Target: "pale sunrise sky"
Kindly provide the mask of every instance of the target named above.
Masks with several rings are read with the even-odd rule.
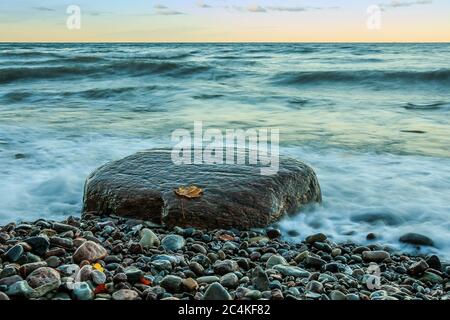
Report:
[[[47,0],[1,0],[0,5],[0,41],[5,42],[25,41],[100,42],[283,42],[318,42],[335,41],[370,42],[374,41],[399,42],[450,42],[450,0],[250,0],[182,0]],[[69,15],[66,11],[69,5],[77,5],[81,10],[81,29],[69,30],[65,24]],[[371,5],[378,5],[381,10],[380,29],[369,29],[366,24],[369,17],[367,10]]]

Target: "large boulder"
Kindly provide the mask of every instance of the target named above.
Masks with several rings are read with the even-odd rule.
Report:
[[[288,158],[280,158],[278,173],[269,176],[261,175],[260,166],[229,164],[200,165],[188,164],[179,165],[172,163],[170,150],[149,150],[134,154],[123,159],[105,164],[93,172],[87,179],[84,192],[84,211],[99,215],[113,215],[152,221],[169,225],[188,226],[203,228],[228,228],[232,227],[243,229],[254,227],[263,227],[280,219],[283,215],[296,213],[305,204],[321,201],[321,191],[316,175],[310,167],[299,161]],[[200,197],[191,199],[180,196],[174,191],[180,187],[192,185],[201,188],[203,191]]]

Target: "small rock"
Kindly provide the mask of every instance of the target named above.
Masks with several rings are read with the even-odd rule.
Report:
[[[277,265],[288,265],[287,261],[282,256],[278,255],[273,255],[267,260],[266,264],[266,268],[270,269]]]
[[[195,252],[200,253],[206,255],[207,253],[207,251],[202,245],[198,244],[193,244],[191,247],[191,249]]]
[[[55,270],[51,268],[47,267],[42,267],[35,270],[28,276],[26,280],[30,287],[34,289],[39,291],[41,296],[53,290],[58,289],[61,284],[60,274]]]
[[[420,279],[423,282],[437,283],[441,283],[443,282],[443,278],[440,276],[434,273],[429,271],[425,271],[423,275]]]
[[[434,244],[433,240],[426,236],[416,233],[407,233],[399,238],[399,241],[405,243],[416,245],[429,246],[433,246]]]
[[[130,283],[134,283],[138,281],[144,274],[144,272],[138,268],[133,266],[126,268],[124,272],[127,277],[127,279]]]
[[[181,291],[182,279],[180,277],[172,275],[167,275],[161,280],[160,285],[162,287],[168,291],[172,293],[176,293]]]
[[[232,298],[225,288],[219,283],[217,282],[213,282],[215,283],[210,284],[207,289],[203,297],[203,300],[232,300]]]
[[[306,290],[317,293],[321,293],[323,290],[323,284],[318,281],[313,280],[308,283],[306,287]]]
[[[104,273],[97,270],[93,270],[91,274],[91,278],[94,284],[97,285],[103,284],[105,283],[107,278],[105,274]]]
[[[424,260],[421,259],[420,261],[414,263],[408,268],[407,272],[411,275],[415,276],[421,274],[430,267],[428,265]]]
[[[185,240],[182,236],[176,235],[171,234],[166,236],[162,239],[161,244],[165,250],[175,251],[179,250],[183,248],[185,244]]]
[[[288,266],[279,264],[279,265],[274,266],[273,269],[277,270],[281,274],[284,276],[304,277],[308,277],[310,276],[310,272],[307,271],[298,267],[292,266]]]
[[[35,255],[43,256],[46,252],[50,245],[50,243],[47,237],[41,236],[35,236],[25,239],[25,241],[24,241],[32,247],[32,253],[37,254]]]
[[[15,262],[21,257],[24,251],[23,247],[19,244],[16,244],[5,253],[4,257],[6,261]]]
[[[220,280],[220,278],[216,276],[204,276],[196,279],[199,284],[210,284],[215,282],[219,282]]]
[[[259,290],[261,291],[265,291],[269,289],[270,282],[268,277],[267,275],[261,267],[257,266],[257,267],[253,269],[251,276],[251,281],[254,287]]]
[[[10,300],[8,296],[3,292],[0,291],[0,301]]]
[[[140,234],[141,238],[139,242],[142,246],[143,248],[154,247],[159,247],[160,245],[160,241],[156,234],[151,230],[147,228],[145,228],[140,231]]]
[[[107,251],[100,245],[92,241],[86,241],[79,247],[78,248],[73,255],[73,258],[74,262],[78,264],[85,260],[89,261],[91,263],[102,259],[107,255]]]
[[[426,263],[428,264],[430,268],[432,268],[436,270],[440,270],[442,269],[442,265],[440,260],[438,256],[434,255],[432,255],[426,258]]]
[[[326,264],[326,263],[327,262],[322,259],[312,256],[311,257],[310,255],[305,258],[304,262],[306,266],[318,269],[322,267],[322,266]]]
[[[346,300],[346,295],[340,291],[336,290],[334,290],[330,292],[329,297],[332,300],[336,300],[340,301],[342,300]]]
[[[235,288],[238,286],[239,282],[239,280],[235,273],[229,273],[224,275],[223,275],[220,280],[220,284],[225,287],[228,288]]]
[[[386,259],[390,259],[390,255],[388,252],[380,250],[376,251],[366,251],[362,252],[362,257],[364,261],[373,262],[381,262],[385,260]]]
[[[367,233],[366,239],[369,240],[374,240],[378,237],[373,233],[369,233],[368,235]]]
[[[88,284],[89,283],[83,282],[77,282],[72,292],[73,295],[76,300],[80,300],[84,301],[89,300],[93,300],[94,296],[94,293]]]
[[[213,266],[214,272],[219,275],[224,275],[228,273],[233,272],[238,270],[238,265],[235,261],[231,260],[222,260],[224,261],[219,260],[215,262]]]
[[[197,281],[192,278],[182,279],[182,286],[185,292],[190,292],[197,291],[199,287]]]
[[[309,244],[311,244],[315,242],[322,242],[326,240],[327,238],[327,236],[325,234],[321,233],[316,233],[318,234],[311,235],[307,237],[306,236],[305,242]]]
[[[15,296],[29,298],[34,294],[34,291],[25,280],[23,280],[14,283],[7,288],[9,289],[5,292],[9,297]]]
[[[274,239],[282,237],[280,236],[282,235],[280,230],[275,228],[269,228],[266,230],[266,234],[269,239]]]
[[[122,289],[113,293],[112,298],[114,300],[136,300],[139,296],[137,292],[133,290],[126,289]]]

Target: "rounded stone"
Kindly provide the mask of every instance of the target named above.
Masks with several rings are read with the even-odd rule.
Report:
[[[24,251],[23,247],[19,244],[16,244],[7,251],[4,256],[6,261],[15,262],[21,257]]]
[[[282,256],[278,255],[273,255],[267,260],[266,264],[266,268],[271,269],[269,268],[273,268],[276,265],[288,265],[287,261]]]
[[[150,150],[137,153],[120,160],[108,163],[96,170],[87,178],[85,187],[83,212],[94,212],[99,215],[114,215],[158,222],[162,221],[171,226],[190,226],[204,229],[231,228],[247,229],[253,227],[263,227],[278,220],[285,214],[295,214],[304,204],[321,201],[321,193],[319,184],[313,169],[298,160],[281,157],[279,161],[279,169],[265,174],[264,168],[257,165],[231,164],[175,164],[172,160],[172,150]],[[174,192],[178,187],[195,185],[203,190],[200,197],[191,199],[179,196]],[[248,156],[241,150],[237,150],[239,156]]]
[[[140,238],[139,244],[141,244],[143,248],[153,247],[159,247],[160,243],[160,241],[156,234],[151,230],[147,228],[145,228],[140,231],[141,240]]]
[[[181,249],[185,246],[185,241],[183,237],[178,235],[167,235],[162,239],[161,244],[165,250],[176,251]]]
[[[113,293],[112,298],[114,300],[136,300],[138,297],[139,296],[137,292],[133,290],[126,289],[122,289]]]
[[[77,282],[72,292],[73,295],[76,300],[80,300],[84,301],[89,300],[93,300],[94,296],[94,293],[88,284],[89,283],[83,282]]]
[[[169,276],[166,276],[161,280],[160,285],[162,287],[168,291],[174,293],[180,292],[181,290],[182,281],[184,281],[180,277],[172,275],[167,275]]]
[[[107,255],[107,251],[100,245],[92,241],[86,241],[78,247],[78,248],[73,255],[73,258],[74,262],[78,264],[83,261],[86,260],[92,263],[98,260],[102,259]]]
[[[220,283],[216,282],[213,282],[215,283],[210,284],[205,292],[204,297],[203,295],[203,300],[232,300],[232,298],[228,292]]]
[[[433,240],[426,236],[420,234],[414,233],[407,233],[399,238],[399,241],[405,243],[416,245],[429,246],[433,246],[434,244]]]

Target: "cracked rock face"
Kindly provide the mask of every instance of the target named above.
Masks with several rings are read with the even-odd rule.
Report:
[[[108,163],[99,168],[88,177],[85,186],[83,211],[101,215],[111,215],[146,220],[169,225],[186,226],[209,229],[220,228],[232,228],[245,229],[255,227],[263,227],[280,219],[283,215],[296,213],[305,204],[321,201],[321,192],[317,178],[312,168],[297,160],[281,157],[278,173],[268,176],[261,175],[260,166],[254,165],[223,164],[203,165],[186,164],[178,165],[172,162],[170,150],[149,150],[134,154],[120,160]],[[194,185],[204,190],[200,198],[190,199],[178,196],[174,190],[182,186]]]

